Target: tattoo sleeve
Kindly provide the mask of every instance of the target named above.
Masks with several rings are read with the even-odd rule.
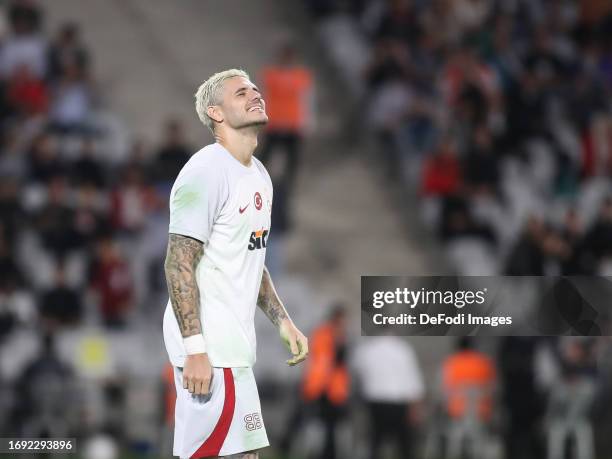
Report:
[[[269,272],[264,265],[264,269],[260,288],[257,301],[257,305],[266,315],[273,324],[278,328],[283,320],[289,318],[289,316],[276,291],[272,282]]]
[[[202,332],[199,308],[199,293],[195,274],[196,268],[203,255],[203,243],[192,238],[176,234],[170,234],[165,262],[165,273],[170,299],[182,336],[185,338]]]

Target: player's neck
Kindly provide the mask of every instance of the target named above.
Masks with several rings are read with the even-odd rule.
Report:
[[[250,167],[252,158],[255,149],[258,143],[257,131],[248,129],[250,130],[234,130],[223,132],[223,134],[215,135],[215,140],[227,150],[241,163],[245,166]]]

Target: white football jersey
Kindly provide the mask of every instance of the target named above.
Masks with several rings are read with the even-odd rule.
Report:
[[[256,303],[263,272],[267,240],[269,235],[273,192],[270,177],[261,162],[253,157],[249,167],[243,165],[220,144],[216,143],[205,147],[193,155],[180,172],[170,192],[170,217],[169,232],[194,238],[204,242],[204,254],[195,272],[200,295],[200,316],[210,362],[215,367],[252,367],[256,359],[256,340],[254,322]],[[170,301],[168,301],[163,322],[164,340],[172,365],[184,367],[185,352],[183,341]]]

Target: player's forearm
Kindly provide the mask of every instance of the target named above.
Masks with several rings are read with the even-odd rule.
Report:
[[[265,266],[264,268],[260,288],[257,301],[257,305],[265,314],[274,325],[278,328],[284,320],[291,320],[275,289],[269,272]]]
[[[188,237],[170,233],[165,264],[165,273],[170,299],[182,336],[186,338],[202,332],[199,309],[199,293],[195,274],[197,266],[203,254],[203,243]]]

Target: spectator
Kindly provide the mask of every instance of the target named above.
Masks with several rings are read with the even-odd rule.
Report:
[[[56,176],[50,180],[47,190],[48,194],[48,199],[44,206],[38,211],[34,218],[34,222],[36,230],[42,241],[43,247],[49,251],[54,255],[60,258],[66,255],[71,251],[79,247],[81,242],[74,225],[75,221],[75,216],[74,211],[68,204],[68,191],[65,176]]]
[[[82,72],[86,72],[89,61],[89,55],[87,50],[81,41],[80,32],[78,25],[70,22],[62,25],[59,30],[57,38],[50,48],[49,53],[49,78],[54,81],[60,79],[64,76],[66,69],[74,65]]]
[[[475,195],[492,195],[496,194],[499,181],[499,168],[498,159],[494,150],[493,140],[490,131],[483,125],[479,125],[474,132],[473,148],[467,152],[465,163],[465,170],[464,174],[466,183],[469,191]]]
[[[63,161],[59,158],[57,144],[56,140],[49,133],[42,133],[33,140],[29,155],[29,169],[28,180],[35,183],[44,184],[51,180],[52,178],[63,174],[65,167]]]
[[[397,179],[402,177],[404,158],[401,151],[398,147],[398,136],[400,127],[410,111],[415,99],[413,94],[402,78],[394,77],[378,88],[372,97],[369,115],[369,122],[379,140],[386,158],[387,176],[391,179]]]
[[[495,71],[497,79],[500,83],[501,89],[505,91],[510,91],[516,84],[522,70],[522,63],[519,55],[512,42],[513,24],[512,20],[506,16],[502,16],[495,19],[493,34],[493,40],[492,47],[487,56],[487,61]]]
[[[14,74],[18,67],[25,65],[36,79],[42,79],[46,76],[47,68],[46,62],[47,44],[45,39],[38,33],[42,22],[40,9],[34,1],[28,0],[18,0],[13,2],[9,8],[8,15],[12,31],[11,35],[6,39],[0,52],[0,75],[6,78]]]
[[[423,176],[422,193],[426,196],[448,196],[457,194],[462,184],[462,174],[454,143],[451,139],[445,139],[441,143],[436,151],[430,157],[426,159],[423,170]]]
[[[26,160],[22,147],[19,143],[17,138],[17,134],[14,129],[6,128],[4,132],[3,139],[1,144],[2,148],[0,155],[0,176],[9,177],[15,180],[22,180],[26,178],[27,167]]]
[[[548,406],[548,459],[560,459],[566,457],[565,451],[567,440],[571,438],[575,446],[573,456],[578,459],[594,459],[594,449],[593,430],[590,415],[595,399],[596,387],[596,374],[594,370],[591,349],[588,341],[572,338],[562,341],[561,358],[561,379],[553,386]]]
[[[523,233],[515,246],[511,251],[506,266],[506,274],[512,276],[536,276],[543,275],[544,271],[544,256],[541,245],[546,230],[544,224],[541,219],[534,215],[531,215],[528,220]]]
[[[63,438],[69,437],[76,423],[76,390],[72,370],[65,363],[61,362],[56,353],[53,335],[47,334],[41,338],[40,354],[27,364],[17,383],[19,403],[13,417],[15,425],[19,426],[18,435],[22,437]]]
[[[412,69],[410,63],[409,52],[405,43],[389,39],[384,39],[377,42],[376,46],[373,50],[373,56],[364,72],[366,82],[369,88],[375,92],[377,90],[386,83],[395,80],[401,80],[412,74]]]
[[[45,114],[48,108],[49,98],[47,89],[43,81],[33,75],[28,67],[24,64],[17,67],[9,79],[7,86],[7,100],[17,114],[27,118],[36,115]]]
[[[373,459],[381,458],[384,442],[387,438],[394,442],[399,457],[406,458],[414,457],[414,438],[412,430],[422,417],[422,409],[421,405],[425,392],[423,379],[419,365],[412,347],[402,337],[390,336],[367,337],[356,350],[353,360],[355,371],[362,388],[369,415],[370,433],[368,458]]]
[[[0,226],[2,230],[3,237],[8,241],[9,245],[14,247],[17,237],[18,232],[23,226],[25,222],[25,214],[19,199],[20,188],[19,183],[10,176],[0,179]]]
[[[442,216],[441,239],[447,243],[463,239],[477,239],[491,246],[495,246],[496,242],[496,237],[494,231],[488,224],[477,221],[474,217],[464,197],[460,195],[448,197],[443,201]]]
[[[104,164],[96,157],[95,148],[95,141],[91,138],[84,138],[79,156],[73,163],[71,167],[72,175],[74,177],[75,185],[91,185],[99,189],[104,187],[106,181]]]
[[[477,32],[487,18],[492,7],[492,3],[487,0],[454,0],[450,5],[452,12],[453,21],[457,30],[457,34],[464,36]]]
[[[53,101],[51,105],[49,116],[51,127],[54,131],[61,133],[91,134],[91,121],[90,117],[93,106],[93,98],[92,89],[85,70],[75,62],[67,62],[64,67],[62,76],[55,85],[53,89]]]
[[[116,327],[120,328],[126,325],[127,320],[132,308],[132,302],[134,295],[132,278],[128,263],[120,253],[116,243],[111,239],[107,237],[98,242],[97,255],[91,268],[90,287],[97,294],[100,312],[106,327]]]
[[[542,242],[542,246],[545,257],[545,275],[561,275],[564,263],[566,263],[570,258],[572,254],[572,248],[565,240],[561,234],[555,228],[547,227],[545,233],[544,238]]]
[[[40,301],[40,313],[41,317],[46,323],[45,329],[50,332],[54,332],[59,327],[78,323],[80,319],[82,311],[82,306],[79,292],[69,287],[66,282],[66,276],[64,267],[60,263],[56,269],[54,283],[53,287],[42,294]]]
[[[499,84],[493,71],[478,55],[475,49],[467,47],[463,47],[454,52],[449,58],[448,63],[442,71],[442,75],[441,88],[447,103],[451,107],[456,105],[467,90],[471,90],[476,93],[481,94],[483,99],[483,103],[492,104],[498,96]]]
[[[525,68],[538,79],[544,86],[552,88],[559,83],[559,75],[564,74],[564,64],[558,53],[554,48],[554,40],[546,26],[542,25],[535,30],[533,46],[525,59]]]
[[[527,459],[535,459],[543,456],[543,447],[540,434],[541,428],[540,422],[544,411],[543,396],[538,390],[535,372],[535,362],[538,344],[541,340],[535,337],[504,337],[501,342],[498,358],[502,391],[501,399],[508,418],[504,434],[505,450],[509,457],[519,457]]]
[[[540,81],[529,71],[525,71],[520,76],[520,84],[516,86],[511,86],[508,92],[507,99],[506,116],[508,120],[507,133],[509,144],[515,149],[520,147],[525,141],[543,137],[547,135],[549,131],[546,114],[548,102],[547,98],[543,90],[544,88]],[[529,112],[529,117],[525,116]]]
[[[42,24],[42,14],[36,0],[17,0],[12,1],[8,9],[8,15],[9,21],[13,29],[17,30],[21,33],[30,34],[39,32]]]
[[[408,43],[416,40],[420,33],[420,29],[417,12],[413,0],[387,0],[384,11],[376,28],[375,35],[375,39],[390,38]]]
[[[181,124],[178,120],[172,119],[167,122],[165,132],[165,137],[162,146],[155,156],[153,167],[153,174],[158,184],[164,184],[168,186],[173,182],[184,165],[189,159],[192,153],[191,147],[186,142],[184,138],[183,128]]]
[[[101,235],[108,231],[110,226],[109,209],[109,203],[106,195],[102,193],[91,184],[84,184],[75,190],[74,221],[74,229],[78,238],[79,246],[86,248],[92,247],[95,240]]]
[[[123,177],[116,188],[112,193],[111,198],[111,216],[114,228],[129,234],[136,234],[144,228],[148,214],[152,207],[154,198],[153,191],[145,185],[144,172],[142,168],[136,163],[132,163],[127,165],[123,173]]]

